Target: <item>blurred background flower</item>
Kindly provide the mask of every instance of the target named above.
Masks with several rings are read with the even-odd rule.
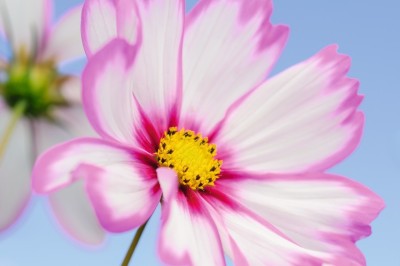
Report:
[[[76,59],[84,55],[80,34],[81,5],[74,7],[55,23],[53,23],[53,4],[51,0],[0,0],[0,27],[4,40],[0,56],[0,164],[0,232],[8,229],[18,218],[26,206],[30,196],[30,173],[32,165],[37,156],[51,145],[76,135],[91,134],[81,104],[80,77],[74,75],[60,72],[60,66],[64,63]],[[54,212],[65,229],[83,241],[90,243],[99,243],[103,237],[102,231],[97,226],[97,220],[92,216],[89,204],[85,204],[84,195],[79,193],[79,183],[51,196],[50,201]],[[94,220],[87,228],[82,228],[86,222]],[[69,199],[69,203],[65,204],[65,198]]]

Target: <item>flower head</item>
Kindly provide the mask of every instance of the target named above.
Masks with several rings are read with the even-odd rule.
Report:
[[[29,198],[31,184],[29,172],[37,153],[60,141],[66,140],[79,132],[87,134],[91,132],[86,124],[82,110],[80,95],[80,79],[72,75],[62,73],[58,68],[61,63],[83,56],[84,54],[80,36],[81,6],[77,6],[70,11],[56,24],[52,26],[52,0],[0,0],[0,29],[10,49],[9,53],[0,56],[0,70],[1,74],[0,85],[1,116],[0,173],[0,231],[9,228],[20,215]],[[76,233],[87,229],[79,221],[79,215],[70,211],[79,207],[70,202],[67,206],[60,199],[75,197],[80,198],[74,188],[69,188],[69,193],[62,191],[51,196],[51,205],[62,218],[62,223]],[[79,209],[83,207],[90,213],[90,206],[81,202]],[[13,123],[9,126],[5,125],[10,119]],[[89,241],[94,240],[89,237],[82,237]],[[15,126],[15,130],[11,134],[11,129]],[[91,215],[84,215],[86,220]]]
[[[201,0],[189,14],[184,15],[184,0],[88,1],[83,11],[83,37],[89,59],[83,75],[83,100],[87,116],[101,138],[84,138],[58,145],[41,156],[35,166],[33,174],[34,188],[38,193],[50,193],[82,179],[102,227],[112,232],[121,232],[133,229],[147,221],[161,200],[162,218],[158,249],[162,260],[169,264],[190,265],[225,265],[224,253],[230,256],[236,265],[365,265],[365,259],[355,245],[357,240],[370,234],[370,224],[384,206],[382,200],[367,188],[351,180],[323,172],[351,153],[360,140],[364,119],[358,108],[362,98],[357,92],[359,85],[357,80],[346,77],[350,64],[349,58],[336,52],[336,46],[329,46],[307,60],[296,65],[268,80],[264,80],[281,53],[288,35],[288,27],[272,25],[269,20],[273,7],[270,0]],[[110,25],[111,31],[105,30],[101,25]]]

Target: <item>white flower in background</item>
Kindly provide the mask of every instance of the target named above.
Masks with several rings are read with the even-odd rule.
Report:
[[[5,53],[1,48],[0,62],[0,232],[8,229],[21,215],[31,195],[30,171],[36,156],[51,145],[78,134],[91,132],[82,111],[80,96],[80,81],[78,77],[59,72],[59,64],[84,55],[80,34],[81,6],[72,9],[54,25],[52,25],[52,0],[0,0],[0,31],[11,52]],[[104,235],[85,196],[77,183],[52,195],[50,199],[51,206],[62,226],[73,236],[84,242],[92,244],[102,241]]]

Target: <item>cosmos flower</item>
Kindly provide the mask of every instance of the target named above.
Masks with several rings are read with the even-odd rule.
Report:
[[[160,203],[162,212],[158,249],[161,259],[169,265],[225,265],[224,253],[237,265],[366,265],[364,257],[354,243],[370,234],[370,225],[383,207],[383,200],[361,184],[325,171],[347,157],[356,147],[362,135],[364,115],[357,109],[363,97],[357,94],[359,82],[346,76],[350,66],[350,58],[337,53],[337,46],[329,46],[310,58],[265,81],[267,75],[281,53],[288,35],[288,27],[269,23],[273,5],[267,0],[202,0],[185,16],[183,0],[137,0],[135,6],[132,1],[92,1],[86,2],[83,14],[83,37],[89,59],[83,74],[83,99],[86,115],[101,138],[82,138],[58,145],[42,155],[36,163],[33,173],[33,186],[37,192],[47,194],[82,180],[101,225],[110,232],[124,232],[145,224]],[[139,20],[134,22],[135,11]]]
[[[0,29],[8,44],[10,52],[2,51],[0,62],[1,79],[0,84],[0,100],[1,104],[0,123],[0,155],[0,231],[8,229],[21,214],[30,197],[31,191],[30,171],[35,158],[40,152],[54,144],[71,138],[77,134],[84,133],[89,134],[91,131],[83,112],[80,95],[81,87],[79,77],[61,73],[59,67],[61,63],[75,59],[84,55],[80,34],[81,6],[72,9],[53,26],[51,22],[52,16],[52,0],[0,0]],[[81,225],[80,219],[90,219],[90,215],[95,217],[88,202],[77,198],[84,198],[85,194],[75,191],[79,189],[75,186],[53,194],[51,198],[51,204],[63,225],[89,242],[97,241],[100,234],[95,237],[90,236],[91,232],[98,230],[102,231],[99,225],[86,228]],[[65,199],[69,199],[68,204],[64,204]],[[70,198],[74,198],[76,202],[71,202]]]

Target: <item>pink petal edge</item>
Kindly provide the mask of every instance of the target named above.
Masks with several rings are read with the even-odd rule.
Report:
[[[340,101],[335,109],[324,111],[327,119],[340,119],[335,128],[330,131],[337,130],[342,136],[342,144],[337,146],[330,154],[326,154],[318,160],[314,159],[305,165],[290,166],[295,169],[290,169],[285,173],[294,173],[311,171],[316,172],[323,171],[333,166],[341,161],[354,151],[360,141],[362,134],[364,122],[364,114],[357,109],[362,100],[362,96],[358,95],[359,81],[346,77],[350,64],[350,57],[337,53],[337,45],[332,45],[325,48],[309,59],[295,66],[268,80],[261,86],[235,103],[229,110],[223,121],[222,120],[217,129],[212,136],[212,140],[218,145],[220,157],[226,162],[225,166],[229,168],[235,167],[239,170],[245,168],[244,163],[235,162],[245,153],[248,157],[251,153],[249,149],[245,151],[239,150],[232,153],[232,140],[227,141],[226,135],[232,131],[237,131],[233,134],[244,136],[244,134],[235,129],[234,125],[236,120],[240,120],[248,108],[248,104],[255,101],[254,99],[263,99],[263,94],[271,94],[271,81],[276,83],[287,73],[308,64],[325,74],[326,84],[320,90],[319,94],[312,96],[322,100],[331,96],[333,100],[337,101],[337,95],[341,95]],[[248,131],[245,136],[251,137],[254,132],[247,126],[243,129]],[[265,168],[264,173],[272,172],[279,173],[284,170],[277,169],[269,170]],[[246,160],[247,171],[251,171],[251,164]],[[261,171],[258,166],[254,171]],[[274,131],[267,134],[273,135]],[[297,112],[294,108],[292,112]],[[307,124],[303,126],[307,129]],[[264,107],[267,108],[267,102]],[[348,132],[347,135],[342,132]],[[276,123],[275,119],[272,122]]]
[[[152,215],[160,200],[161,192],[155,178],[135,180],[135,183],[140,182],[141,184],[132,185],[128,178],[138,178],[133,176],[125,176],[126,181],[111,172],[109,173],[98,167],[90,165],[84,165],[83,168],[86,173],[85,186],[88,194],[97,216],[103,228],[111,232],[117,233],[131,230],[145,223]]]

